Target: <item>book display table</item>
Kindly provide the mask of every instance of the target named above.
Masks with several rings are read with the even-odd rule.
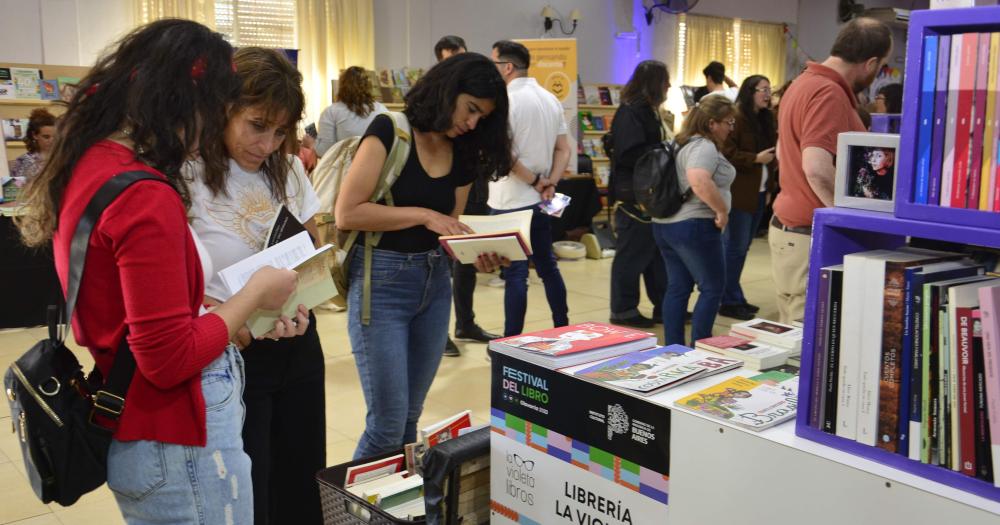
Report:
[[[525,362],[496,351],[491,351],[492,366],[491,397],[491,524],[552,524],[569,522],[591,524],[642,524],[663,523],[667,512],[668,492],[670,413],[666,407],[575,378],[560,372]]]

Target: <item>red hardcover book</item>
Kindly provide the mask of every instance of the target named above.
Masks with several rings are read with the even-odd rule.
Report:
[[[972,109],[975,85],[978,45],[978,38],[969,38],[968,33],[962,42],[960,66],[960,74],[956,121],[954,155],[954,169],[952,175],[951,207],[965,208],[968,194],[967,189],[969,171],[971,128],[973,116]]]
[[[984,148],[984,130],[987,125],[986,118],[987,98],[990,94],[987,90],[988,76],[990,61],[990,47],[991,33],[980,33],[978,40],[977,68],[974,95],[974,117],[972,129],[972,143],[971,160],[969,168],[968,188],[966,206],[973,209],[978,209]],[[986,148],[988,152],[993,148]],[[988,164],[990,159],[985,159]]]
[[[959,414],[959,445],[960,471],[964,474],[975,477],[976,473],[976,465],[975,452],[976,447],[975,430],[975,406],[973,364],[972,352],[973,326],[973,308],[960,307],[955,309],[955,317],[952,321],[956,323],[958,338],[956,342],[957,346],[958,397],[956,401]]]
[[[468,409],[462,412],[444,420],[419,430],[421,439],[428,448],[435,446],[445,441],[458,437],[460,430],[471,426],[471,413]]]

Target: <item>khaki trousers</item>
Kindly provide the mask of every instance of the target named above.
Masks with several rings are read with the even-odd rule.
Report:
[[[811,241],[811,236],[785,231],[776,227],[772,224],[769,228],[768,242],[770,247],[772,274],[775,285],[777,303],[779,314],[779,322],[788,324],[793,321],[802,321],[804,313]]]

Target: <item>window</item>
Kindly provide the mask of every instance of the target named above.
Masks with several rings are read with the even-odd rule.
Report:
[[[681,14],[678,18],[677,41],[677,70],[682,85],[702,85],[705,80],[701,70],[712,60],[724,63],[728,76],[737,82],[753,74],[766,75],[774,86],[784,82],[786,48],[784,38],[784,27],[779,24],[762,23],[743,20]]]
[[[297,47],[296,22],[296,0],[215,0],[215,13],[216,29],[235,47],[257,46],[284,49],[293,49]]]

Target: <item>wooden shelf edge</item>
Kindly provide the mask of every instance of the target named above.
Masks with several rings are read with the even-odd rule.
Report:
[[[0,99],[0,105],[25,106],[44,106],[51,105],[57,101],[52,100],[30,99]]]
[[[618,105],[586,104],[579,104],[577,109],[587,109],[591,110],[596,109],[602,110],[600,109],[616,110],[618,107]]]

